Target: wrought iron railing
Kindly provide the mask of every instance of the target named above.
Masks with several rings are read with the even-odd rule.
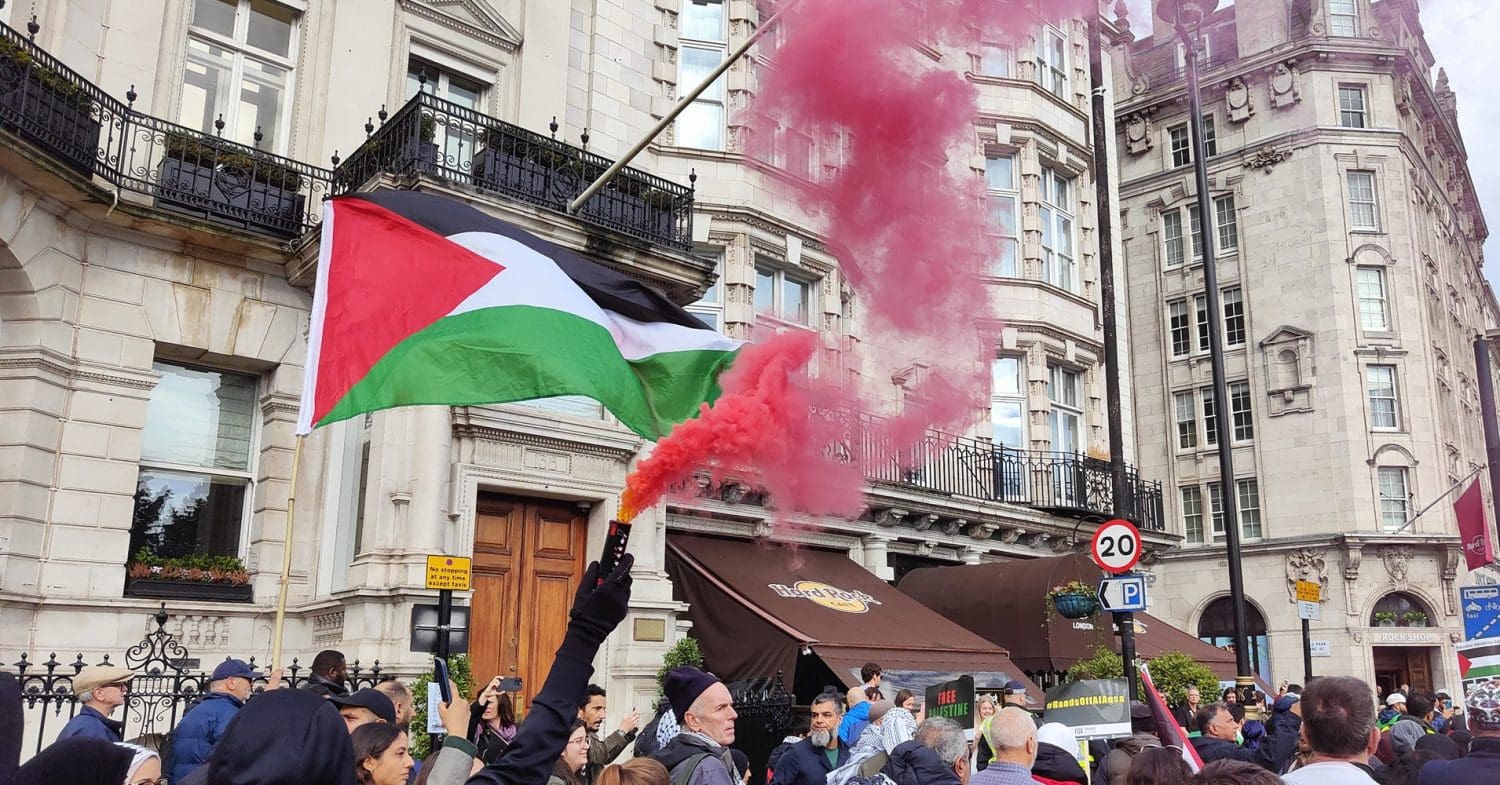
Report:
[[[122,103],[38,47],[18,31],[0,23],[0,126],[45,152],[53,161],[85,177],[96,176],[124,191],[144,195],[157,206],[284,239],[299,235],[320,221],[321,199],[329,193],[330,171],[156,118],[132,108],[136,95],[132,89]]]
[[[1161,483],[1143,480],[1134,466],[1125,466],[1125,497],[1115,504],[1111,462],[1076,453],[1013,449],[982,440],[929,432],[915,443],[899,444],[882,434],[879,418],[864,415],[851,419],[842,415],[831,415],[845,422],[845,439],[833,449],[843,458],[858,460],[870,481],[920,489],[932,493],[1024,505],[1067,515],[1121,515],[1147,530],[1164,531]]]
[[[335,168],[335,194],[358,189],[379,173],[424,174],[466,184],[564,214],[570,202],[613,163],[606,158],[439,98],[421,91],[377,126],[368,124],[369,139]],[[598,194],[582,205],[577,218],[638,240],[683,249],[691,248],[693,189],[627,166]]]
[[[779,670],[774,678],[737,681],[728,685],[738,717],[734,747],[744,752],[751,762],[751,785],[765,785],[767,765],[771,753],[783,740],[792,723],[793,696],[784,689],[784,674]]]
[[[157,627],[124,653],[124,665],[136,673],[130,684],[122,714],[115,717],[125,722],[124,738],[130,740],[138,738],[156,743],[174,728],[185,713],[200,700],[211,684],[212,662],[207,671],[192,670],[198,666],[182,643],[164,628],[170,616],[164,606],[151,617]],[[33,663],[25,653],[12,666],[21,689],[21,698],[27,731],[35,734],[35,751],[39,751],[80,709],[81,705],[73,693],[72,680],[89,664],[79,652],[72,662],[59,662],[53,652],[45,662]],[[367,671],[356,660],[348,666],[348,683],[352,689],[373,686],[384,679],[378,659]],[[306,683],[312,674],[294,658],[282,678],[282,685],[296,689]],[[108,653],[95,664],[114,665]],[[253,686],[256,692],[265,690],[264,678]],[[254,668],[256,658],[250,657],[247,662]]]

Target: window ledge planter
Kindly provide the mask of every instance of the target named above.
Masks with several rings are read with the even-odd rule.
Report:
[[[300,193],[301,176],[272,161],[249,156],[227,146],[216,147],[212,141],[169,135],[165,143],[167,154],[159,164],[156,191],[159,205],[289,237],[300,235],[306,197]]]
[[[131,597],[249,603],[253,601],[253,587],[248,583],[240,585],[175,579],[145,578],[129,578],[126,584],[125,596]]]
[[[85,176],[91,175],[98,152],[101,122],[93,116],[93,103],[84,88],[36,62],[27,51],[0,41],[0,126],[15,130],[25,139],[52,154],[70,168]]]
[[[231,602],[249,602],[253,600],[253,590],[248,574],[238,560],[224,557],[189,557],[179,560],[162,559],[150,556],[144,551],[127,567],[126,596],[162,599],[180,599]],[[198,563],[219,561],[223,563],[205,567]]]

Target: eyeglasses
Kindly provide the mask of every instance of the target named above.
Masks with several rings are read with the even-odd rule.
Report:
[[[155,779],[144,779],[132,781],[126,785],[170,785],[170,780],[166,777],[162,777]]]
[[[588,742],[587,736],[576,739],[570,739],[568,742],[569,745],[586,745]]]

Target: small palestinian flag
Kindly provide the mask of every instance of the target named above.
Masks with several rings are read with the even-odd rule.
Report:
[[[1500,676],[1500,641],[1491,640],[1481,641],[1470,641],[1463,644],[1457,654],[1461,679],[1468,680],[1486,679]]]
[[[412,191],[384,191],[331,198],[325,208],[298,433],[369,412],[408,405],[481,405],[578,394],[598,400],[635,433],[654,441],[718,396],[717,376],[730,365],[740,344],[723,336],[649,286],[449,198]]]

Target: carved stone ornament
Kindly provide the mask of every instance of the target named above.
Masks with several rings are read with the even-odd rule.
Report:
[[[1138,113],[1126,117],[1125,124],[1126,148],[1129,153],[1135,155],[1143,154],[1151,150],[1154,145],[1154,136],[1152,132],[1152,124],[1149,118]]]
[[[774,533],[775,527],[774,523],[770,521],[759,521],[754,524],[753,531],[753,537],[756,539],[764,539],[768,538]]]
[[[1003,543],[1008,544],[1014,544],[1022,536],[1026,534],[1025,528],[1015,527],[1013,528],[1004,528],[1001,532],[1000,538]]]
[[[932,541],[924,541],[917,544],[915,551],[915,555],[922,557],[930,557],[933,553],[937,544]]]
[[[1042,532],[1029,534],[1027,540],[1027,545],[1033,548],[1039,548],[1050,540],[1052,535]]]
[[[1263,145],[1245,159],[1244,167],[1248,169],[1259,169],[1268,174],[1277,164],[1290,158],[1292,154],[1291,150],[1278,150],[1271,145]]]
[[[1399,587],[1404,587],[1408,582],[1408,571],[1410,562],[1415,554],[1410,546],[1385,546],[1380,549],[1380,555],[1383,563],[1392,582]]]
[[[1254,109],[1251,91],[1241,78],[1236,77],[1230,81],[1226,90],[1225,97],[1229,120],[1234,123],[1246,122],[1254,113]]]
[[[951,536],[958,535],[963,528],[967,525],[967,520],[960,518],[947,520],[944,524],[943,529],[944,533]]]
[[[888,528],[897,526],[904,517],[908,514],[907,510],[899,508],[886,508],[876,512],[874,518],[877,525]]]
[[[935,514],[923,514],[914,519],[913,526],[918,531],[927,531],[931,529],[934,524],[938,521],[939,516]]]
[[[1300,102],[1300,75],[1293,64],[1281,63],[1274,68],[1269,83],[1271,98],[1271,104],[1273,108],[1284,108]]]
[[[968,535],[976,540],[987,541],[999,528],[998,524],[986,522],[978,522],[971,525],[968,530]]]
[[[1289,598],[1295,601],[1295,586],[1298,580],[1319,583],[1323,603],[1329,600],[1329,579],[1326,573],[1326,562],[1323,550],[1310,548],[1296,549],[1287,555],[1285,568]]]

